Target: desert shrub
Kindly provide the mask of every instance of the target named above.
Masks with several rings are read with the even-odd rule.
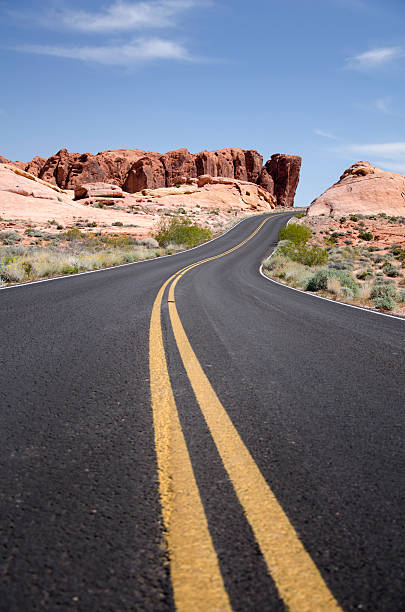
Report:
[[[403,264],[405,264],[405,249],[402,249],[401,247],[397,247],[392,250],[393,257]]]
[[[351,287],[343,286],[341,288],[341,296],[345,298],[351,299],[355,297],[355,296],[359,294],[357,292],[355,293],[353,289]]]
[[[384,261],[384,257],[380,254],[376,254],[371,256],[372,261],[374,261],[376,263],[380,263]]]
[[[6,245],[10,245],[15,244],[21,241],[22,239],[20,235],[16,232],[14,231],[10,231],[12,232],[6,232],[0,233],[0,242],[1,242]]]
[[[389,262],[385,262],[387,263],[384,263],[382,268],[385,275],[389,277],[398,277],[400,274],[398,268]]]
[[[112,226],[123,227],[124,224],[122,223],[124,222],[118,221],[115,222],[114,223],[113,221]]]
[[[65,232],[62,236],[64,239],[68,241],[79,240],[84,237],[84,236],[78,228],[74,227],[75,228],[71,228]]]
[[[401,302],[405,302],[405,289],[401,289],[398,293],[398,297]]]
[[[396,300],[398,297],[397,291],[395,285],[391,282],[387,283],[381,282],[377,282],[371,287],[370,297],[373,302],[377,308],[387,310],[392,310],[396,305]]]
[[[272,256],[269,257],[265,260],[262,263],[264,269],[271,271],[278,267],[282,266],[288,263],[289,259],[286,257],[278,254],[278,250],[277,253]]]
[[[149,237],[144,237],[140,242],[141,244],[147,248],[152,248],[150,249],[158,248],[159,246],[159,244],[155,238]]]
[[[13,260],[9,261],[6,260],[0,264],[0,279],[5,282],[20,282],[24,279],[25,273],[24,269],[20,261]]]
[[[340,270],[330,269],[323,269],[318,271],[310,277],[305,290],[311,291],[328,290],[328,280],[332,278],[338,278],[342,287],[350,288],[354,295],[357,295],[359,288],[357,283],[351,274]]]
[[[343,270],[349,270],[353,269],[353,263],[345,260],[336,260],[328,263],[328,267],[332,269]]]
[[[337,236],[336,236],[330,235],[332,236],[325,237],[324,240],[325,243],[330,245],[334,245],[338,243],[338,240]]]
[[[359,220],[358,216],[351,214],[349,217],[350,220],[354,222],[357,222]]]
[[[365,280],[369,279],[373,277],[373,272],[370,270],[363,270],[356,275],[357,279],[361,280]]]
[[[269,272],[269,275],[281,279],[285,279],[291,286],[304,288],[305,287],[312,272],[307,267],[284,256],[282,256],[277,253],[262,262],[264,273]]]
[[[184,245],[190,248],[198,245],[212,238],[212,232],[211,230],[193,222],[189,219],[185,218],[171,217],[173,218],[161,218],[159,225],[153,237],[158,241],[159,246],[163,247],[170,243],[178,245]]]
[[[302,243],[287,242],[283,244],[277,249],[277,253],[303,265],[311,267],[315,266],[322,265],[328,260],[328,251],[316,245],[312,247]]]
[[[297,213],[296,213],[295,217],[298,219],[300,219],[304,217],[305,215],[305,213],[301,212]]]
[[[370,241],[373,240],[373,234],[370,232],[360,232],[359,234],[359,238],[366,241]]]
[[[312,232],[310,228],[306,226],[294,223],[290,223],[279,231],[278,236],[278,241],[288,240],[298,245],[305,244],[307,243],[311,236]]]
[[[76,265],[64,265],[61,270],[62,274],[74,274],[78,273],[79,269],[80,268]]]
[[[107,235],[107,234],[99,237],[98,240],[96,237],[95,243],[100,242],[100,244],[108,246],[115,248],[119,248],[134,245],[137,243],[136,239],[126,234],[119,234]],[[90,235],[86,238],[90,241],[95,239]]]

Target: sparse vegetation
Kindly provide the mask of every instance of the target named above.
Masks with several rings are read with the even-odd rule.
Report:
[[[402,309],[405,301],[405,250],[402,244],[394,244],[384,247],[378,246],[378,237],[367,228],[363,219],[367,220],[370,216],[358,215],[350,215],[350,222],[358,224],[345,232],[338,228],[349,221],[344,217],[339,219],[340,226],[335,227],[322,225],[317,235],[311,236],[310,226],[290,222],[279,234],[279,243],[273,256],[263,262],[264,273],[293,287],[315,292],[331,298],[388,311]],[[353,240],[345,237],[351,235],[354,239],[359,238],[364,241],[353,244]],[[324,249],[318,244],[322,239],[325,245]],[[373,240],[374,245],[366,244]]]
[[[189,218],[170,217],[172,218],[161,218],[154,236],[160,247],[166,247],[171,243],[189,248],[196,246],[212,238],[213,235],[211,230],[191,221]]]

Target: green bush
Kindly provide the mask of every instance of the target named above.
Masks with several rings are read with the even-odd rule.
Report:
[[[388,262],[384,263],[382,268],[384,273],[389,277],[397,277],[401,274],[400,273],[397,267],[392,264]]]
[[[398,296],[396,288],[393,282],[386,283],[382,282],[376,282],[373,286],[370,293],[370,297],[373,302],[377,308],[387,310],[392,310],[396,305],[396,300]]]
[[[61,270],[62,274],[66,274],[66,275],[70,274],[74,274],[78,273],[79,269],[77,265],[64,265]]]
[[[373,240],[373,234],[369,232],[360,232],[359,234],[359,238],[365,240],[365,241],[369,241]]]
[[[328,258],[328,251],[316,245],[311,247],[305,244],[296,244],[291,242],[281,246],[277,249],[277,253],[301,264],[311,267],[325,264]]]
[[[297,213],[295,214],[297,215],[295,215],[297,219],[300,219],[304,217],[305,215],[305,213],[301,212]]]
[[[358,217],[355,215],[351,214],[349,217],[350,220],[354,222],[357,222],[358,221]]]
[[[83,236],[81,232],[78,228],[71,228],[63,234],[63,238],[68,241],[78,240],[82,238],[83,238]]]
[[[162,248],[171,243],[179,245],[184,245],[189,248],[196,246],[212,238],[213,235],[210,229],[194,223],[190,219],[184,218],[173,217],[171,218],[161,218],[159,225],[154,235],[154,237]]]
[[[278,236],[279,241],[283,240],[287,240],[291,241],[295,244],[299,245],[306,244],[310,238],[312,233],[311,229],[306,226],[294,223],[290,223],[279,231]]]
[[[363,270],[356,275],[357,279],[361,280],[365,280],[369,279],[373,277],[373,274],[371,270]]]
[[[346,287],[352,291],[354,296],[358,295],[359,287],[356,281],[350,273],[334,269],[323,269],[317,271],[309,280],[306,287],[306,291],[312,291],[327,290],[328,279],[333,278],[339,278],[342,287]]]

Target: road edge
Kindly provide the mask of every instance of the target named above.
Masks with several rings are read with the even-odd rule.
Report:
[[[333,304],[347,307],[359,310],[365,312],[373,314],[387,317],[401,321],[405,323],[405,317],[400,317],[396,315],[380,312],[376,310],[372,310],[365,307],[350,304],[322,296],[320,296],[314,293],[305,291],[282,283],[271,278],[264,274],[263,269],[263,264],[261,264],[259,270],[260,275],[267,280],[278,285],[283,287],[300,293],[307,296],[327,301]],[[275,251],[269,256],[272,257]]]

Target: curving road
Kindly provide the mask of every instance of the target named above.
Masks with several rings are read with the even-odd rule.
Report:
[[[404,528],[405,322],[314,298],[273,283],[258,274],[259,261],[273,248],[279,229],[291,215],[249,218],[218,240],[176,256],[110,270],[0,291],[0,453],[2,474],[0,484],[0,610],[5,612],[42,610],[85,611],[174,610],[294,611],[343,610],[397,611],[405,608],[405,549]]]

